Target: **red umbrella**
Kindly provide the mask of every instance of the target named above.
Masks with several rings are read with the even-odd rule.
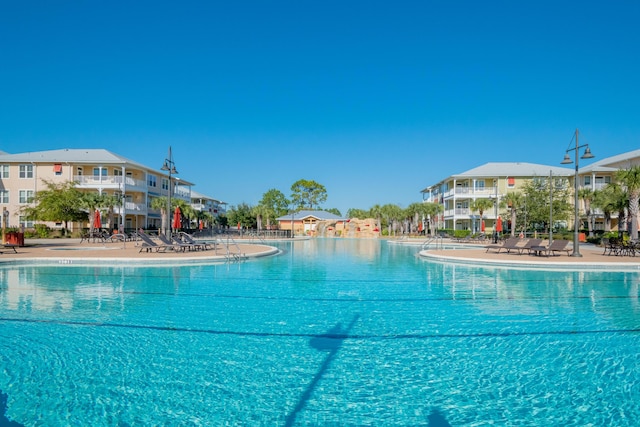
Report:
[[[175,209],[174,214],[173,221],[172,225],[174,229],[180,229],[181,227],[181,212],[179,207],[177,206]]]
[[[485,232],[485,222],[486,221],[482,220],[481,225],[481,232]]]
[[[500,216],[498,216],[496,224],[496,231],[498,232],[502,232],[503,230],[502,220]]]
[[[237,229],[240,230],[241,228],[241,224],[239,221],[237,224]]]
[[[418,225],[418,231],[421,232],[423,231],[423,225],[421,220]]]
[[[93,227],[95,229],[100,229],[102,228],[101,221],[101,215],[99,210],[95,210],[94,214]]]
[[[199,229],[202,230],[203,228],[203,222],[201,219],[199,222]]]

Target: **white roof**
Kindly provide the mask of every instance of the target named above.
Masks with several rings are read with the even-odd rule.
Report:
[[[575,170],[563,167],[521,162],[490,162],[485,164],[461,173],[452,175],[452,178],[490,177],[521,177],[548,176],[550,172],[554,175],[559,176],[568,176],[573,174]]]

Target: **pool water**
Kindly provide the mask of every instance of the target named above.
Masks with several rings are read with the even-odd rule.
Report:
[[[329,425],[441,426],[635,425],[640,417],[640,275],[635,272],[530,271],[434,262],[416,256],[418,249],[374,240],[316,239],[279,244],[284,254],[240,263],[153,267],[86,265],[25,266],[20,264],[0,266],[0,425],[51,426],[81,425],[102,426],[166,425],[171,426],[251,425],[268,426]]]

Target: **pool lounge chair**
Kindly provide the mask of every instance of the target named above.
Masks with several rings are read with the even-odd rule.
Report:
[[[512,250],[519,251],[522,246],[520,245],[521,239],[514,237],[510,237],[502,244],[495,244],[486,246],[486,252],[493,249],[499,254],[502,250],[506,250],[508,254]]]
[[[182,232],[180,232],[179,236],[184,242],[189,244],[198,245],[202,250],[215,249],[213,248],[216,247],[209,243],[202,241],[198,241],[194,240],[192,236],[186,233]]]
[[[525,244],[525,245],[519,248],[519,254],[521,254],[525,252],[525,251],[529,254],[531,254],[531,250],[533,247],[537,247],[541,245],[543,239],[537,238],[530,238]]]
[[[573,248],[568,247],[571,242],[567,240],[558,239],[560,240],[554,240],[550,245],[546,246],[535,246],[530,248],[529,253],[536,255],[543,255],[548,256],[553,255],[555,256],[557,252],[566,252],[568,256],[572,249]]]
[[[174,242],[162,234],[158,234],[158,239],[165,245],[169,248],[175,251],[175,250],[179,250],[184,251],[188,249],[191,250],[195,250],[195,246],[184,243],[178,242]]]
[[[142,241],[139,252],[146,250],[147,253],[152,251],[157,252],[166,252],[167,249],[171,249],[174,245],[159,244],[152,240],[146,233],[137,233],[138,238]]]
[[[17,253],[16,247],[18,246],[17,244],[5,243],[4,244],[0,244],[0,249],[7,249],[11,250],[15,253]],[[0,250],[0,253],[4,253],[4,250]]]

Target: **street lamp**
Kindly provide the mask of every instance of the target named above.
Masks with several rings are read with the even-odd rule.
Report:
[[[573,248],[572,257],[582,257],[579,250],[579,194],[578,196],[579,178],[578,174],[579,166],[579,159],[578,152],[581,147],[586,147],[584,154],[579,158],[586,159],[594,158],[594,156],[591,152],[588,144],[579,145],[578,136],[579,132],[576,128],[575,135],[575,147],[567,149],[565,156],[561,164],[569,164],[573,163],[569,155],[570,150],[575,152],[575,166],[574,189],[574,227]]]
[[[171,238],[171,225],[170,216],[171,206],[172,184],[172,175],[178,174],[172,157],[172,153],[171,146],[169,146],[168,154],[168,158],[165,159],[161,170],[168,172],[169,179],[168,184],[168,190],[167,205],[166,214],[167,220],[165,234],[168,238]]]

